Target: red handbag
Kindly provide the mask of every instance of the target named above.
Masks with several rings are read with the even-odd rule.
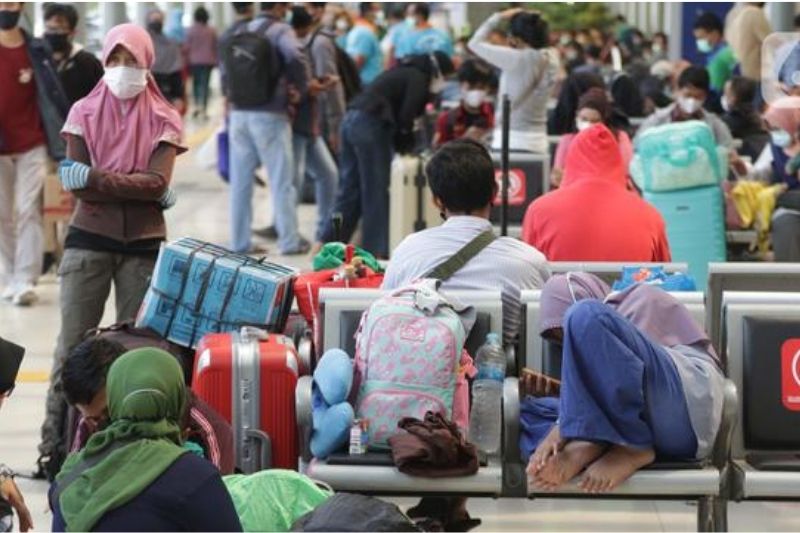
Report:
[[[319,292],[321,288],[379,288],[383,281],[384,275],[375,272],[366,267],[366,276],[350,279],[333,280],[337,273],[337,269],[332,269],[315,272],[302,273],[294,280],[294,291],[299,311],[308,322],[312,324],[319,308]]]

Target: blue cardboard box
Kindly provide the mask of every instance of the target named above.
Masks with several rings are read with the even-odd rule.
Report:
[[[149,327],[171,341],[181,345],[193,348],[205,334],[238,330],[245,325],[256,325],[274,331],[282,331],[292,303],[292,286],[296,271],[292,268],[234,253],[219,246],[188,238],[184,238],[162,246],[151,283],[137,318],[137,327]]]

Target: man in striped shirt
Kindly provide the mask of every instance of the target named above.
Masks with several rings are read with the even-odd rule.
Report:
[[[425,170],[435,203],[445,220],[444,224],[407,236],[392,253],[383,284],[384,289],[397,288],[419,279],[455,254],[479,235],[493,228],[489,219],[493,200],[497,194],[494,167],[489,153],[483,145],[468,139],[459,139],[443,145],[426,165]],[[494,240],[442,284],[443,290],[500,290],[502,294],[504,323],[504,343],[512,343],[517,336],[521,319],[520,291],[540,288],[550,276],[545,256],[534,248],[516,239],[501,237]]]

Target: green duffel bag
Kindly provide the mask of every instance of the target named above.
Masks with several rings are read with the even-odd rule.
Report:
[[[244,531],[249,532],[271,531],[280,532],[290,531],[294,522],[314,509],[333,495],[332,491],[323,488],[316,482],[294,471],[277,469],[262,471],[248,475],[230,475],[222,478],[231,496]]]

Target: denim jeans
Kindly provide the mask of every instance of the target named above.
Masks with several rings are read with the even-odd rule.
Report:
[[[342,239],[346,242],[350,240],[359,220],[363,215],[362,228],[363,238],[362,247],[380,257],[388,257],[389,203],[389,188],[394,130],[385,123],[371,115],[360,110],[351,110],[346,114],[341,128],[340,181],[333,212],[343,214]],[[329,241],[335,238],[332,224],[328,221],[322,240]]]
[[[211,65],[191,65],[190,70],[192,78],[193,90],[193,97],[195,108],[206,111],[208,102],[210,89],[210,78],[211,72],[214,67]]]
[[[279,250],[283,253],[294,251],[299,245],[297,210],[297,193],[294,183],[294,160],[292,150],[290,121],[286,115],[262,111],[247,111],[235,110],[230,113],[229,135],[230,143],[230,185],[231,191],[230,206],[232,239],[231,246],[235,252],[247,252],[251,246],[253,175],[259,165],[264,165],[267,170],[276,228],[279,236],[278,243]]]
[[[302,190],[305,177],[310,175],[314,179],[318,221],[316,225],[315,239],[321,240],[325,226],[330,217],[335,196],[338,177],[338,170],[335,161],[322,137],[310,137],[298,134],[293,134],[293,149],[295,161],[295,188],[298,193]]]

